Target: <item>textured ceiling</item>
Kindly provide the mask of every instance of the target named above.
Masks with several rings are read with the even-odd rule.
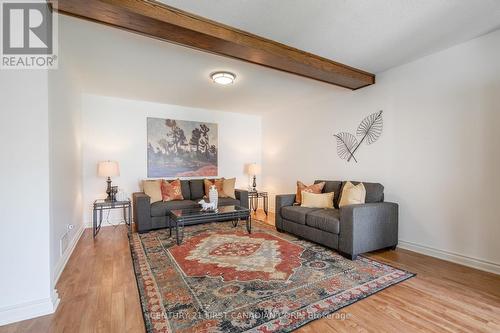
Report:
[[[177,8],[301,49],[374,73],[379,73],[383,71],[476,37],[496,29],[500,28],[500,0],[257,0],[159,0],[162,2]]]

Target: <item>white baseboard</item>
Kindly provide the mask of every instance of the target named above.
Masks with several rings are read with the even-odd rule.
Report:
[[[500,275],[500,264],[466,256],[459,254],[447,251],[441,250],[407,241],[399,240],[398,247],[404,249],[419,253],[448,261],[466,266]]]
[[[60,303],[60,300],[57,289],[54,288],[52,291],[51,300],[53,306],[53,310],[52,313],[54,313],[57,309]]]
[[[23,303],[11,306],[0,308],[0,326],[37,317],[51,314],[55,312],[60,302],[57,290],[53,289],[50,297]],[[85,228],[84,224],[82,223],[66,252],[64,257],[60,258],[55,270],[55,278],[52,284],[55,286],[82,234]]]
[[[11,306],[0,308],[0,326],[16,322],[50,314],[55,312],[60,302],[57,290],[53,289],[50,297],[46,298],[23,303]],[[63,257],[61,257],[55,269],[53,283],[54,287],[55,286],[82,234],[85,228],[84,224],[82,223],[71,243],[65,253]]]
[[[46,298],[23,303],[7,307],[0,308],[0,326],[5,325],[12,323],[37,317],[47,315],[54,313],[57,308],[59,304],[59,298],[56,290],[54,289],[52,293],[51,297]]]
[[[56,266],[54,273],[55,278],[53,280],[53,285],[54,287],[57,283],[67,263],[73,252],[85,229],[85,227],[84,223],[81,223],[79,228],[77,231],[75,236],[69,245],[65,252],[63,257],[61,257],[57,265]]]

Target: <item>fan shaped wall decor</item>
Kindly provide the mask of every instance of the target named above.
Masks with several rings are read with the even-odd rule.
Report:
[[[354,155],[363,142],[365,142],[369,145],[377,141],[381,135],[383,130],[383,116],[382,118],[383,110],[372,114],[363,119],[356,131],[356,135],[361,138],[358,143],[357,137],[350,133],[346,132],[341,132],[333,135],[335,136],[337,143],[337,153],[340,158],[349,161],[353,159],[357,164],[357,160]]]

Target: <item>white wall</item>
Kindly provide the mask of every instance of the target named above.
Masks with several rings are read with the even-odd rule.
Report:
[[[316,90],[308,100],[291,100],[278,109],[270,110],[263,118],[263,156],[264,184],[273,193],[294,193],[296,179],[311,182],[315,179],[349,179],[382,182],[386,188],[386,199],[400,203],[400,239],[403,246],[485,269],[500,272],[500,207],[498,200],[500,157],[500,61],[500,30],[487,35],[378,75],[376,85],[353,92]],[[349,131],[354,133],[359,123],[366,115],[384,109],[384,132],[380,140],[371,146],[362,145],[357,156],[359,163],[347,163],[337,157],[333,134],[340,131]]]
[[[67,43],[72,37],[63,29],[59,34],[59,68],[54,70],[0,70],[0,151],[2,158],[0,166],[0,175],[3,186],[0,195],[1,226],[0,255],[1,270],[0,279],[0,325],[51,313],[55,310],[59,301],[55,287],[55,283],[65,264],[83,226],[81,200],[81,149],[80,92],[73,66],[67,54]],[[67,224],[72,224],[76,227],[67,234],[67,249],[61,256],[60,239],[67,229]]]
[[[47,70],[5,70],[0,72],[0,153],[1,157],[0,172],[2,188],[0,192],[1,229],[0,236],[0,325],[32,316],[50,313],[53,309],[49,259],[49,159],[47,93]]]
[[[170,118],[183,120],[204,121],[218,124],[219,146],[219,177],[237,177],[237,186],[246,188],[248,184],[248,177],[244,171],[244,164],[254,162],[261,163],[261,120],[259,116],[247,115],[141,101],[91,95],[84,94],[82,98],[83,140],[83,185],[84,219],[87,223],[91,224],[91,203],[97,198],[102,198],[106,196],[105,192],[106,186],[105,179],[96,177],[97,162],[104,160],[117,160],[120,164],[120,177],[113,178],[113,184],[117,185],[130,195],[140,189],[140,181],[147,178],[147,134],[146,117]],[[110,215],[113,220],[116,215]]]
[[[67,41],[73,38],[63,29],[59,32],[59,69],[49,71],[49,140],[50,162],[50,219],[51,223],[50,236],[51,282],[55,285],[84,227],[82,216],[82,160],[81,137],[81,93],[78,75],[74,72],[75,68],[71,63],[71,59],[67,55]],[[73,225],[73,229],[68,229],[69,225]]]
[[[88,22],[67,18],[60,23],[74,36],[70,52],[81,70],[84,93],[105,95],[262,115],[262,132],[263,176],[259,183],[273,193],[292,192],[297,178],[311,183],[315,178],[352,179],[382,182],[386,187],[387,198],[401,203],[400,238],[408,244],[418,244],[420,251],[437,249],[442,256],[450,251],[454,259],[488,261],[482,266],[500,262],[498,244],[491,238],[498,233],[497,208],[486,199],[475,203],[475,209],[468,209],[472,196],[494,198],[495,194],[488,184],[499,184],[493,170],[498,164],[498,154],[493,145],[498,136],[491,126],[498,121],[498,55],[498,31],[378,75],[376,85],[353,92],[333,86],[237,61],[204,53]],[[354,131],[363,117],[380,109],[384,110],[385,132],[375,145],[360,147],[358,164],[347,164],[336,156],[336,144],[332,133],[344,130]],[[105,181],[95,176],[95,165],[99,159],[122,158],[122,134],[107,138],[115,147],[93,142],[95,154],[85,157],[85,213],[95,196],[104,195]],[[134,169],[122,168],[122,172],[142,172],[135,175],[124,175],[128,180],[117,179],[117,184],[125,186],[129,193],[146,174],[146,159],[144,151],[140,159],[126,155]],[[95,114],[96,131],[85,130],[85,135],[95,137],[102,142],[106,137],[106,123],[128,126],[129,119],[107,116],[108,110],[100,108],[103,119]],[[239,75],[236,84],[226,89],[210,84],[208,74],[215,69],[229,69]],[[128,133],[145,141],[145,134]],[[480,194],[482,186],[486,188],[487,195]]]

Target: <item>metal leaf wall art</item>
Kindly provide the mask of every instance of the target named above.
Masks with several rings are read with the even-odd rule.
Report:
[[[382,115],[383,111],[379,111],[368,116],[362,120],[356,131],[356,135],[362,139],[358,140],[353,134],[346,132],[341,132],[334,135],[337,142],[337,152],[339,157],[349,162],[352,158],[356,163],[357,161],[354,155],[363,142],[369,145],[377,141],[381,135],[383,130],[383,119]]]

